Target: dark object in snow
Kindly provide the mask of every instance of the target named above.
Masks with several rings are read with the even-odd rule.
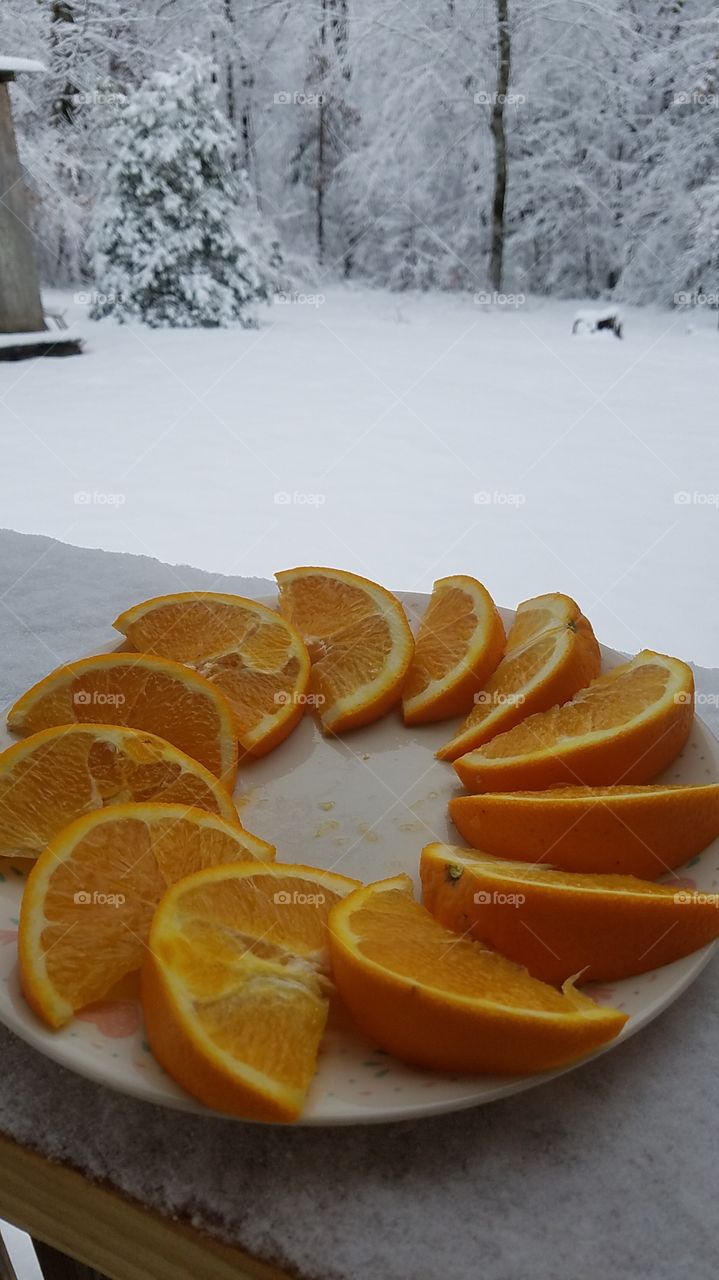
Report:
[[[617,308],[609,308],[602,310],[580,310],[575,315],[571,334],[584,333],[595,333],[603,331],[611,332],[620,340],[623,336],[623,325],[621,313]]]
[[[59,337],[41,331],[33,334],[12,335],[0,334],[0,361],[14,361],[41,356],[63,356],[78,355],[82,353],[82,341],[78,336],[70,335]],[[19,342],[19,338],[25,339]]]

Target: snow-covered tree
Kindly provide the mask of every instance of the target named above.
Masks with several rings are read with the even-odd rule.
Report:
[[[267,255],[256,225],[257,214],[248,207],[244,189],[231,168],[234,142],[226,117],[218,109],[213,63],[206,56],[182,54],[168,71],[158,71],[130,97],[111,132],[111,158],[106,177],[106,193],[95,211],[97,300],[92,311],[96,318],[110,314],[120,321],[140,320],[152,327],[211,327],[255,324],[253,303],[268,296],[274,281],[263,269]]]

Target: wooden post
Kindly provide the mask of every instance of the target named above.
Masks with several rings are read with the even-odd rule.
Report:
[[[14,73],[0,71],[0,333],[13,333],[43,331],[45,327],[38,277],[34,256],[22,175],[15,138],[8,85]]]

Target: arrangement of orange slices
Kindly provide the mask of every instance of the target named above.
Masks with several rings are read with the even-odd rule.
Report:
[[[584,1059],[621,1033],[627,1014],[597,1004],[579,988],[584,982],[620,980],[676,961],[719,937],[719,899],[690,891],[672,873],[719,837],[719,782],[679,786],[654,781],[688,741],[694,712],[692,671],[678,659],[647,650],[605,672],[592,627],[572,598],[555,592],[521,602],[509,631],[483,583],[463,574],[438,579],[414,636],[401,601],[376,582],[341,569],[309,566],[279,571],[277,607],[225,593],[183,591],[130,606],[113,624],[125,639],[124,649],[64,664],[20,696],[8,714],[8,727],[22,739],[0,754],[0,856],[30,865],[21,906],[18,946],[20,984],[31,1010],[54,1030],[138,971],[148,1040],[156,1059],[181,1086],[212,1109],[261,1121],[291,1124],[303,1115],[332,1001],[341,1001],[360,1031],[382,1049],[425,1069],[513,1075],[545,1071]],[[461,717],[438,752],[470,792],[450,799],[449,815],[469,848],[435,842],[424,847],[419,864],[422,904],[405,874],[365,885],[330,870],[277,860],[275,847],[242,826],[231,794],[239,768],[278,748],[308,711],[325,735],[339,735],[371,724],[391,711],[419,734],[422,726]]]

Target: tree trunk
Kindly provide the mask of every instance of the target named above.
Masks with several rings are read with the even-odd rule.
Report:
[[[63,30],[60,24],[75,24],[74,4],[69,0],[52,0],[51,13],[50,42],[54,62],[57,49],[61,49],[60,57],[64,60],[65,56],[61,48],[62,44],[62,36],[58,34]],[[53,104],[51,119],[56,124],[74,122],[76,109],[74,99],[77,92],[76,85],[67,77],[59,95]]]
[[[255,85],[255,73],[243,54],[241,56],[241,74],[242,106],[240,118],[240,127],[242,163],[254,190],[257,207],[261,209],[261,190],[259,166],[255,144],[255,135],[252,105],[252,98]]]
[[[21,169],[16,146],[7,80],[0,80],[0,190],[4,193],[0,203],[0,333],[33,332],[45,329],[40,292]]]
[[[324,255],[325,227],[324,213],[325,191],[327,180],[327,120],[326,83],[328,67],[327,57],[325,52],[327,44],[327,11],[330,0],[321,0],[321,11],[319,72],[318,139],[315,217],[318,260],[322,263]]]
[[[511,46],[510,42],[508,0],[496,0],[496,7],[498,34],[498,57],[496,91],[492,107],[490,126],[494,148],[494,186],[491,221],[490,283],[495,291],[500,291],[502,284],[505,237],[505,212],[507,177],[507,151],[505,125],[505,110],[510,78]]]
[[[621,141],[617,148],[616,163],[617,161],[616,203],[613,218],[614,228],[620,233],[623,221],[623,211],[622,207],[623,193],[623,187],[621,166],[623,161],[624,151]],[[621,274],[621,266],[609,268],[606,284],[609,291],[613,291],[618,284]]]
[[[237,151],[236,102],[234,76],[235,41],[234,32],[234,14],[231,0],[224,0],[224,15],[227,26],[227,55],[225,73],[225,96],[226,114],[232,130],[235,141],[232,157],[232,168],[237,169]]]
[[[326,161],[325,157],[326,139],[326,108],[323,101],[319,104],[318,141],[318,165],[316,199],[316,231],[318,259],[321,264],[324,256],[324,203],[326,176]]]

